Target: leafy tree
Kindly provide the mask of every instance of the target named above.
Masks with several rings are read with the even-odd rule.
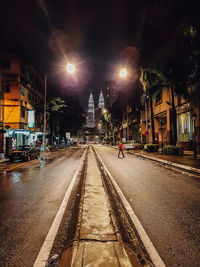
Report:
[[[51,99],[47,104],[47,122],[49,125],[50,130],[50,134],[51,142],[53,142],[53,138],[59,134],[60,136],[60,132],[62,123],[62,118],[63,114],[67,111],[66,109],[67,105],[66,105],[65,101],[58,97]]]
[[[51,135],[50,133],[51,143],[53,140],[53,136],[57,136],[58,134],[61,138],[65,138],[66,134],[66,132],[70,132],[72,136],[77,134],[82,127],[85,123],[85,114],[78,100],[78,97],[69,93],[67,96],[62,99],[60,97],[56,97],[52,98],[47,101],[47,126],[49,126]],[[44,110],[44,106],[41,104],[37,106],[37,114],[39,122],[40,120],[40,125],[43,125],[44,119],[43,115]]]
[[[67,106],[67,111],[63,116],[62,129],[64,136],[65,134],[65,132],[70,132],[73,137],[74,134],[74,136],[78,134],[78,131],[80,134],[80,129],[84,126],[86,119],[86,115],[84,111],[82,106],[80,104],[78,97],[75,93],[68,93],[65,99]]]
[[[67,106],[65,102],[65,101],[58,97],[54,98],[53,98],[47,101],[46,113],[47,129],[49,126],[50,132],[51,143],[52,141],[53,143],[53,136],[60,134],[61,124],[62,120],[62,116],[66,110]],[[40,103],[36,108],[37,119],[38,119],[40,126],[42,126],[44,122],[44,107],[42,103]]]

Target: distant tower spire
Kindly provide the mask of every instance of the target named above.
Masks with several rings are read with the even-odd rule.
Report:
[[[93,96],[91,91],[89,98],[88,107],[88,111],[87,126],[89,128],[93,128],[95,125],[94,121],[95,117],[94,106],[94,101]]]
[[[102,109],[105,108],[104,96],[103,95],[102,90],[101,90],[99,98],[98,107]]]

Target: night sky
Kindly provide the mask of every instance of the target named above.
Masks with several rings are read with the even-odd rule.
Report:
[[[62,94],[66,87],[70,88],[78,92],[82,105],[86,106],[90,90],[92,90],[95,96],[95,101],[97,101],[97,96],[106,79],[111,79],[115,78],[116,69],[122,62],[123,51],[130,47],[136,47],[142,50],[141,59],[148,62],[156,58],[175,53],[174,39],[177,39],[180,23],[180,17],[193,12],[193,16],[198,18],[198,9],[193,6],[191,0],[189,4],[183,1],[165,0],[134,0],[130,1],[124,0],[107,1],[89,0],[51,0],[47,1],[39,0],[7,0],[1,2],[0,30],[1,38],[1,47],[19,47],[25,50],[42,73],[49,72],[49,82],[57,85],[59,89],[57,92]],[[72,78],[66,75],[64,69],[65,63],[69,60],[75,62],[78,69],[76,77]]]

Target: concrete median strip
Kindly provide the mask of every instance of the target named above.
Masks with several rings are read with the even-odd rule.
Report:
[[[132,265],[126,252],[123,246],[123,243],[118,240],[111,218],[110,212],[109,201],[102,182],[101,175],[93,152],[90,146],[88,154],[87,173],[86,180],[81,217],[81,222],[79,232],[79,240],[75,242],[73,252],[71,266],[75,267],[88,266],[101,266],[108,267],[126,266],[128,267]]]

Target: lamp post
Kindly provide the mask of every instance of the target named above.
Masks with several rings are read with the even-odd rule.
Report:
[[[192,116],[193,122],[193,143],[194,157],[195,159],[197,156],[196,146],[196,142],[195,127],[195,123],[197,115],[196,115],[194,112]]]
[[[46,150],[46,96],[47,82],[47,72],[45,75],[45,81],[44,86],[45,84],[44,89],[44,134],[43,143],[44,153]]]
[[[45,74],[44,89],[44,126],[43,124],[44,130],[44,136],[43,141],[44,153],[46,150],[46,109],[47,103],[46,105],[47,99],[47,73]],[[74,74],[76,72],[76,68],[74,64],[70,63],[67,63],[66,68],[67,73],[72,74]]]

